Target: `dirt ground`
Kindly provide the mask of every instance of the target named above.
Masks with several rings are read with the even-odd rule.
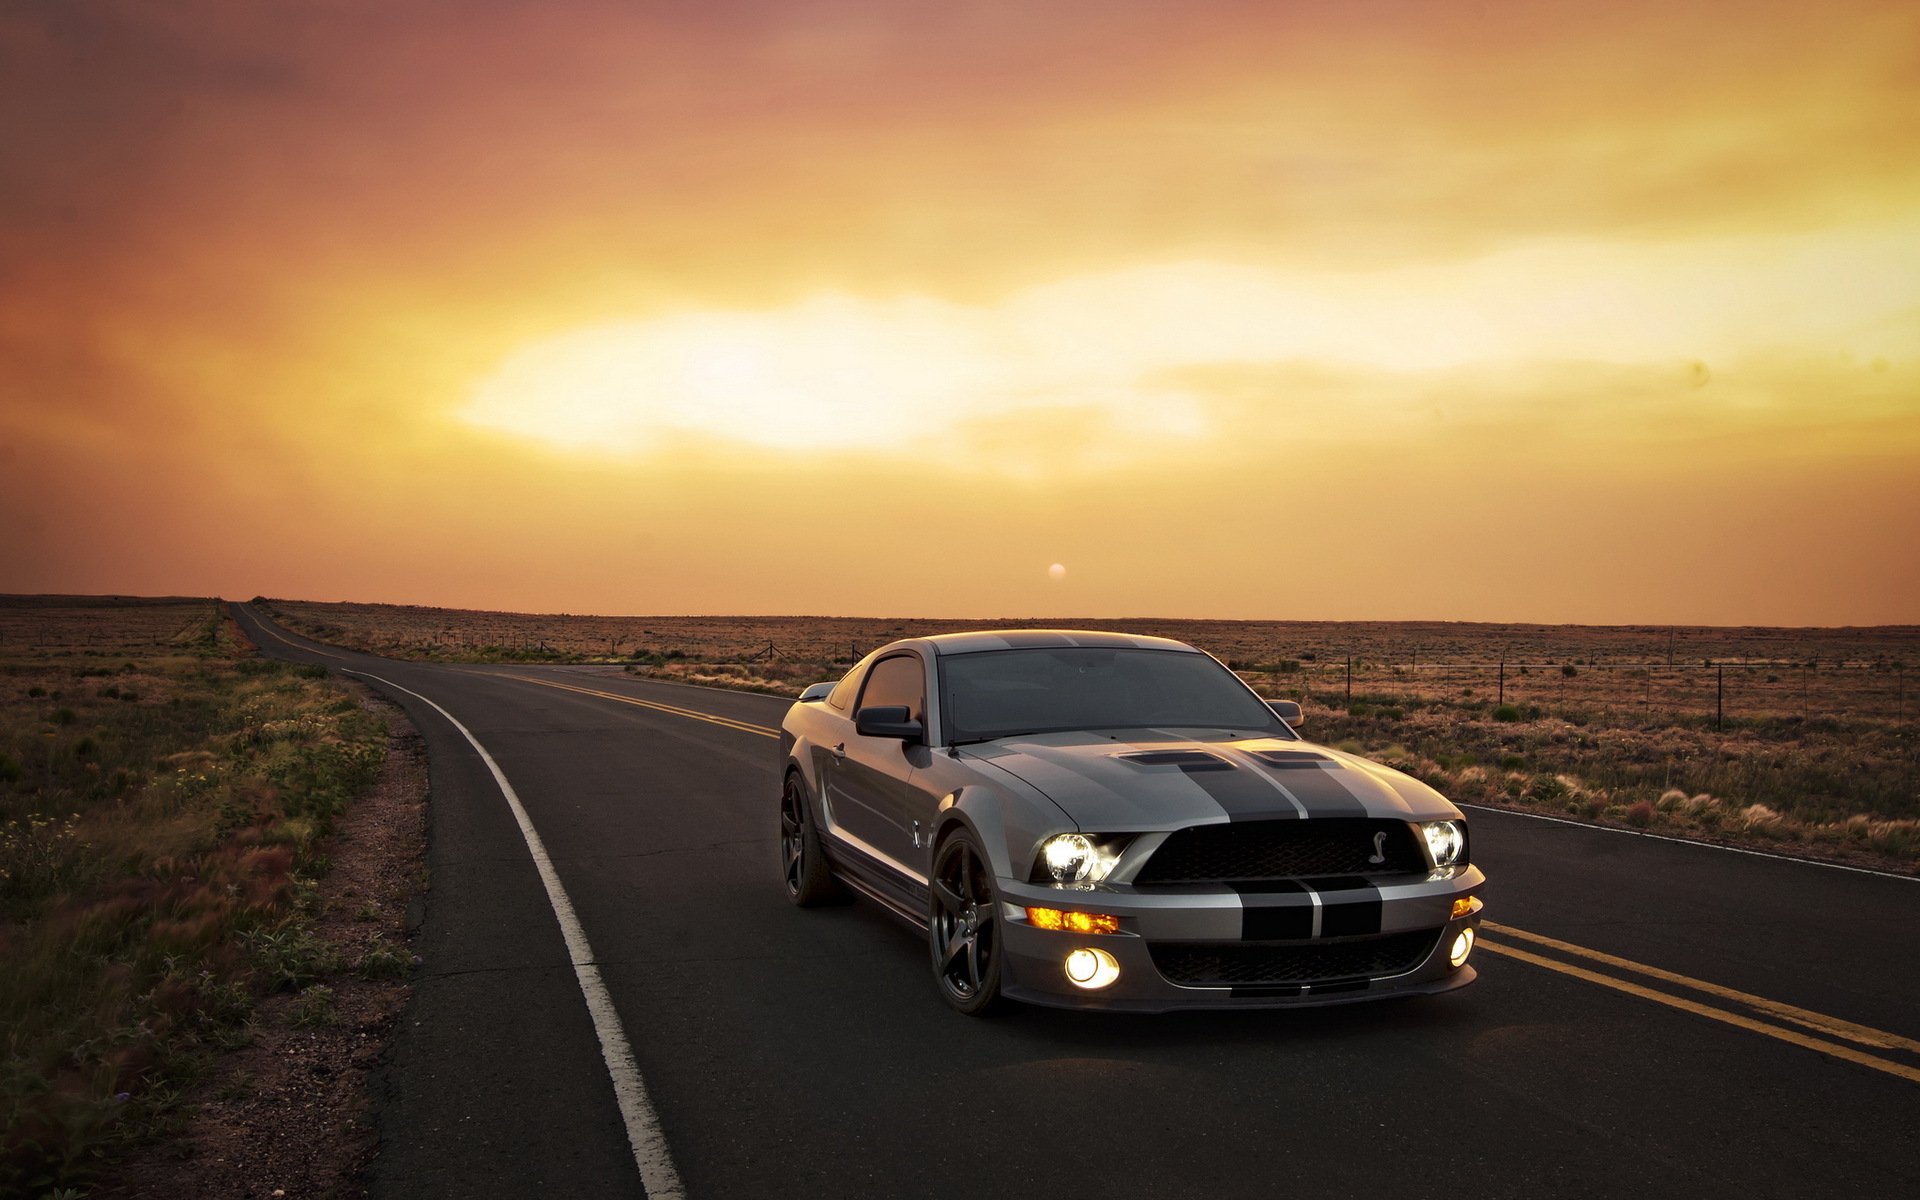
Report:
[[[369,1077],[384,1053],[388,1033],[412,993],[406,978],[369,978],[345,968],[321,981],[334,995],[325,1023],[300,1022],[302,996],[284,992],[263,1000],[253,1017],[257,1027],[250,1044],[223,1056],[187,1102],[191,1115],[177,1140],[141,1151],[92,1192],[94,1197],[134,1200],[187,1197],[355,1197],[365,1195],[364,1173],[376,1147],[370,1114]],[[364,704],[385,716],[390,730],[388,757],[374,790],[352,808],[326,846],[333,867],[318,886],[319,915],[315,933],[329,943],[342,963],[357,963],[373,945],[408,945],[410,903],[424,889],[427,777],[424,742],[400,710],[355,685]]]

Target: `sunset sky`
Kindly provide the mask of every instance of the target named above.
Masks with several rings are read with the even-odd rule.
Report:
[[[192,2],[12,0],[0,9],[0,592],[218,593],[572,612],[1861,624],[1920,620],[1920,5],[1842,0],[1827,3],[1047,2]]]

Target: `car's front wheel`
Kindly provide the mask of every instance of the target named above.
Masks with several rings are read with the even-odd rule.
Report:
[[[935,857],[931,882],[929,938],[934,977],[943,997],[955,1009],[969,1015],[982,1015],[1002,1006],[1000,987],[1003,960],[997,898],[990,869],[970,834],[959,831],[942,844]]]
[[[813,818],[805,784],[796,771],[787,775],[781,798],[779,845],[785,885],[790,899],[799,906],[809,907],[840,899],[840,888],[832,876],[821,849],[818,828]]]

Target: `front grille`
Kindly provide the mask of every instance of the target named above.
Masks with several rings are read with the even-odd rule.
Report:
[[[1413,970],[1431,953],[1442,930],[1424,930],[1337,942],[1277,944],[1243,943],[1170,943],[1150,946],[1155,967],[1172,983],[1189,986],[1306,985],[1323,982],[1394,976]]]
[[[1355,818],[1312,818],[1301,820],[1254,821],[1190,827],[1173,833],[1150,857],[1133,881],[1140,885],[1186,883],[1235,883],[1307,877],[1426,873],[1428,866],[1406,822]]]

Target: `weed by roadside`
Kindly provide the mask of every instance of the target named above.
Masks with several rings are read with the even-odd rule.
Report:
[[[1769,846],[1780,851],[1870,863],[1897,870],[1920,870],[1920,801],[1914,732],[1882,722],[1746,720],[1717,731],[1708,723],[1643,723],[1534,708],[1512,713],[1466,700],[1430,702],[1394,717],[1375,707],[1310,705],[1309,736],[1386,762],[1429,783],[1457,802],[1518,808],[1714,841]]]
[[[0,611],[8,626],[0,677],[0,1193],[38,1195],[85,1187],[101,1166],[131,1144],[179,1123],[179,1094],[204,1071],[211,1053],[246,1041],[249,1014],[264,991],[301,989],[336,966],[305,930],[300,898],[327,864],[316,848],[334,821],[373,779],[387,749],[384,725],[327,678],[259,659],[213,601],[130,606],[86,605]]]

